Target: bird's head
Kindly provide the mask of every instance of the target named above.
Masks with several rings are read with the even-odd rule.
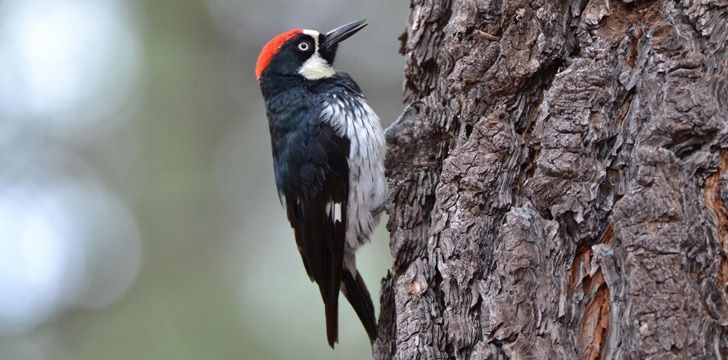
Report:
[[[293,29],[278,35],[271,40],[262,48],[256,64],[256,77],[260,83],[269,75],[292,76],[299,76],[309,80],[317,80],[333,76],[335,72],[332,65],[336,54],[338,44],[366,26],[366,20],[359,20],[338,27],[328,32],[324,33],[312,30]]]

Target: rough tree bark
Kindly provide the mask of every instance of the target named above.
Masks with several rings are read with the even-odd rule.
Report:
[[[388,132],[389,225],[394,266],[382,284],[379,338],[373,348],[375,359],[566,359],[725,358],[728,354],[728,55],[728,0],[636,1],[412,0],[408,28],[401,40],[406,61],[405,101],[422,101],[419,113],[394,125]]]

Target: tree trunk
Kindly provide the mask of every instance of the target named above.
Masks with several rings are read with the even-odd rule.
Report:
[[[636,1],[412,0],[408,28],[401,41],[406,60],[405,100],[423,102],[417,115],[403,118],[388,131],[389,225],[394,265],[382,284],[379,338],[373,348],[375,359],[570,359],[719,358],[728,356],[728,57],[728,0]]]

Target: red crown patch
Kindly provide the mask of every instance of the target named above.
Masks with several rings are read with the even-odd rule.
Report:
[[[304,32],[300,29],[293,29],[276,36],[265,45],[262,49],[257,60],[256,69],[256,79],[259,80],[263,72],[267,67],[272,59],[278,52],[284,43],[293,37]]]

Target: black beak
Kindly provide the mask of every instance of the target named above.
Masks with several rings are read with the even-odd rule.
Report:
[[[348,38],[360,30],[364,28],[367,24],[365,19],[361,19],[363,20],[354,21],[338,27],[324,34],[324,40],[320,46],[321,48],[326,49],[337,46],[336,45],[340,42]]]

